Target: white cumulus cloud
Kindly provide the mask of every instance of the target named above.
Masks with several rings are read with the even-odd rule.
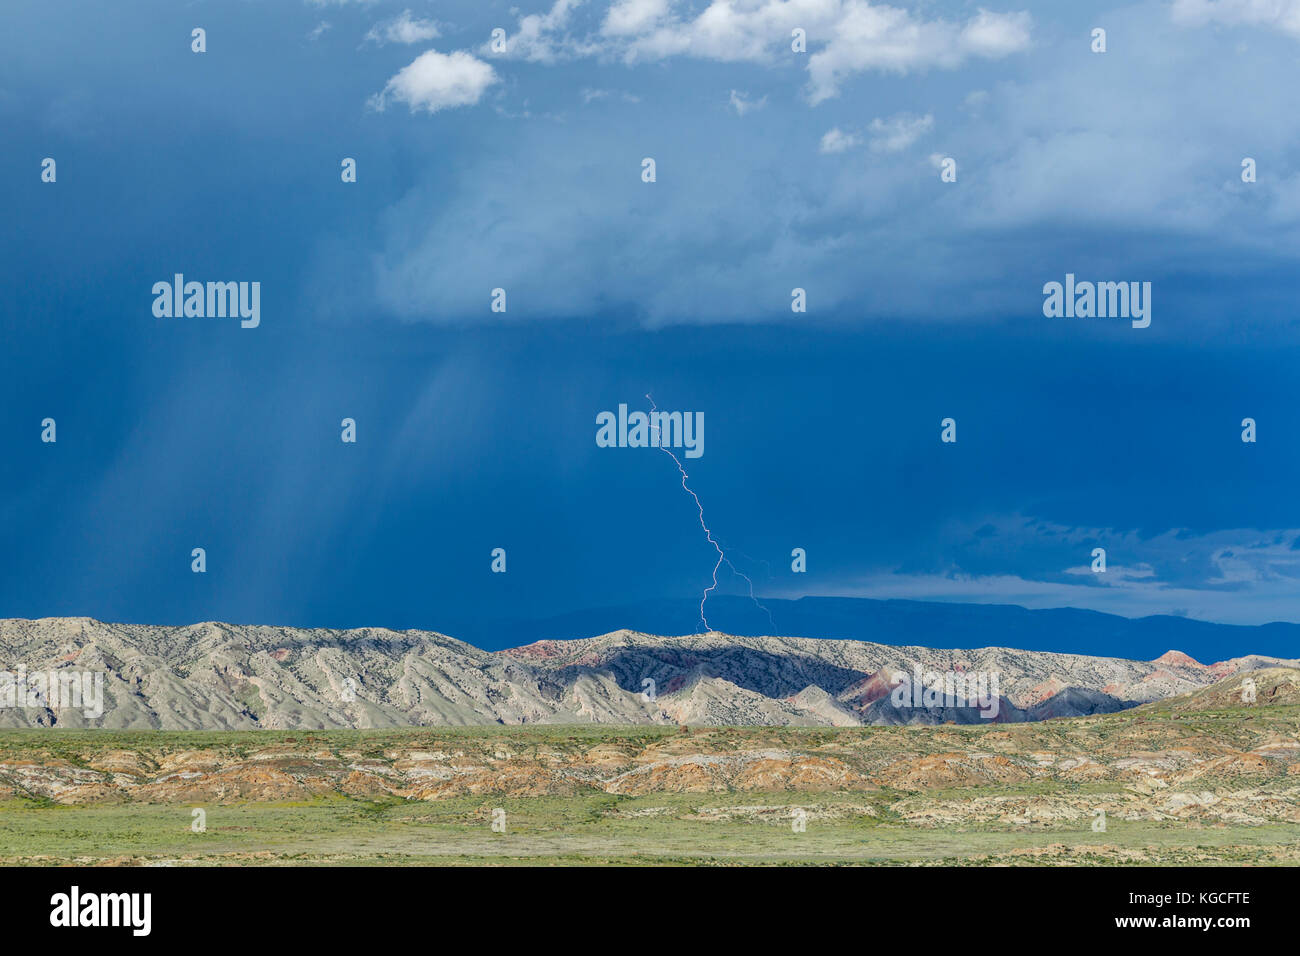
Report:
[[[877,152],[899,152],[909,147],[923,135],[933,129],[934,124],[933,115],[917,116],[905,113],[901,113],[884,120],[877,118],[870,123],[871,149]]]
[[[491,50],[491,42],[484,45],[483,50],[494,55],[531,62],[550,64],[573,57],[593,55],[599,52],[599,45],[590,41],[572,38],[567,33],[572,13],[584,0],[556,0],[550,10],[543,14],[530,14],[520,18],[516,32],[506,38],[504,53],[498,54]]]
[[[733,89],[730,91],[729,104],[736,112],[738,116],[743,116],[749,112],[763,108],[767,102],[768,97],[764,96],[756,100],[749,98],[747,93]]]
[[[400,15],[374,25],[366,35],[366,40],[377,44],[392,43],[409,44],[427,41],[436,38],[440,35],[436,22],[430,19],[414,19],[409,9],[403,11]]]
[[[629,36],[642,34],[666,17],[669,12],[670,5],[669,0],[616,0],[611,5],[602,24],[601,33],[612,36]]]
[[[808,98],[814,104],[839,94],[840,85],[854,74],[871,70],[900,73],[931,68],[956,68],[972,58],[997,59],[1029,47],[1031,20],[1027,12],[997,13],[982,9],[964,21],[951,21],[865,0],[712,0],[703,7],[683,0],[614,0],[595,33],[579,36],[572,33],[571,12],[582,0],[557,0],[548,12],[520,17],[516,32],[507,38],[504,57],[547,63],[582,57],[616,58],[630,64],[684,57],[722,62],[748,62],[774,66],[789,62],[793,29],[804,29],[807,39]]]
[[[835,154],[844,152],[859,145],[861,141],[857,135],[852,133],[843,131],[838,127],[833,127],[822,136],[820,143],[820,152],[827,154]]]
[[[982,10],[964,25],[941,19],[922,21],[907,11],[893,7],[869,4],[860,0],[848,0],[826,46],[811,55],[808,67],[811,86],[808,99],[814,104],[838,95],[842,83],[853,74],[873,70],[900,74],[934,67],[952,69],[972,58],[997,59],[1028,48],[1030,40],[1030,16],[1026,13],[997,14]]]
[[[1175,0],[1171,8],[1171,14],[1175,22],[1193,26],[1199,26],[1213,23],[1225,25],[1264,26],[1300,38],[1300,0]]]
[[[379,112],[385,109],[389,100],[406,103],[412,112],[423,110],[431,113],[446,109],[476,104],[488,88],[500,80],[491,66],[463,50],[445,54],[431,50],[422,54],[392,77],[382,92],[371,98],[370,105]]]

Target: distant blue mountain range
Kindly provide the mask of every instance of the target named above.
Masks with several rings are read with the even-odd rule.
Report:
[[[772,619],[745,597],[719,596],[710,598],[706,610],[713,630],[744,636],[772,635],[863,640],[887,644],[950,648],[996,646],[1144,660],[1151,660],[1174,648],[1206,663],[1253,654],[1290,658],[1300,657],[1300,624],[1274,623],[1257,626],[1227,625],[1165,615],[1132,619],[1095,611],[1070,608],[1032,610],[1017,606],[807,596],[796,600],[764,600]],[[458,626],[435,624],[441,631],[485,649],[496,650],[541,640],[589,637],[624,628],[659,635],[683,635],[700,631],[698,599],[656,601],[592,609],[532,620],[479,620]]]

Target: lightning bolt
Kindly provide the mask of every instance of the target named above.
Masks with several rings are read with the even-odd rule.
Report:
[[[691,497],[696,504],[699,522],[706,535],[707,540],[717,552],[718,558],[713,569],[711,583],[703,592],[699,608],[700,620],[706,632],[712,630],[705,615],[705,606],[710,593],[718,588],[718,571],[725,562],[731,571],[746,581],[751,599],[757,607],[764,611],[775,629],[774,621],[769,610],[756,599],[752,580],[737,568],[727,557],[721,544],[716,540],[706,522],[702,503],[697,495],[688,484],[689,477],[680,459],[656,438],[656,446],[672,459],[681,477],[681,486]],[[650,403],[652,415],[658,411],[657,406],[649,393],[645,396]],[[650,425],[652,432],[659,432],[652,416]]]

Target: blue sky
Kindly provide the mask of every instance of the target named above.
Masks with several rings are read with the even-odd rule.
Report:
[[[429,627],[475,615],[521,617],[701,593],[716,559],[671,461],[655,448],[597,448],[595,415],[623,404],[703,412],[707,451],[686,465],[712,530],[761,596],[852,595],[1086,607],[1133,616],[1164,612],[1223,622],[1300,621],[1300,399],[1295,279],[1300,243],[1300,2],[1161,2],[1082,8],[1056,3],[882,5],[858,0],[477,4],[358,2],[49,4],[10,0],[0,15],[0,174],[6,228],[0,235],[0,616],[75,614],[156,624],[211,619],[295,625]],[[179,272],[195,280],[260,281],[262,323],[153,316],[151,286]],[[1152,323],[1044,317],[1042,286],[1065,277],[1152,283]],[[957,419],[958,443],[939,442],[942,418]],[[191,548],[207,549],[208,573],[190,572]],[[357,420],[357,444],[338,440],[343,417]],[[1107,548],[1107,573],[1090,572],[1092,548]],[[508,551],[507,574],[489,571],[494,547]],[[807,550],[808,573],[790,572],[793,547]],[[1242,418],[1257,419],[1258,442],[1240,441]],[[357,160],[357,183],[340,182],[342,158]],[[57,443],[40,442],[43,418],[57,420]],[[808,312],[790,312],[794,287],[806,289]],[[41,182],[42,158],[57,160],[57,182]],[[942,158],[956,159],[957,182],[940,181]],[[507,290],[507,312],[490,311],[492,289]],[[807,52],[790,51],[792,28],[806,30]],[[1106,29],[1106,53],[1091,52],[1093,28]],[[193,28],[206,30],[206,53],[191,52]],[[1241,181],[1244,157],[1256,160],[1257,181]],[[642,182],[643,158],[656,160],[656,182]]]

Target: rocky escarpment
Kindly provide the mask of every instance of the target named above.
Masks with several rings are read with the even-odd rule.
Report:
[[[737,637],[715,633],[682,637],[662,637],[622,631],[590,639],[542,642],[492,654],[438,633],[367,628],[347,631],[206,623],[180,627],[110,624],[84,618],[0,619],[0,727],[31,727],[189,730],[362,728],[551,723],[852,726],[864,724],[1011,723],[1110,712],[1199,690],[1250,670],[1294,663],[1252,655],[1207,666],[1173,652],[1151,662],[991,647],[967,650],[891,646],[866,642],[782,637]],[[901,684],[919,679],[979,679],[989,696],[984,705],[899,693]],[[71,698],[66,682],[85,694]]]

